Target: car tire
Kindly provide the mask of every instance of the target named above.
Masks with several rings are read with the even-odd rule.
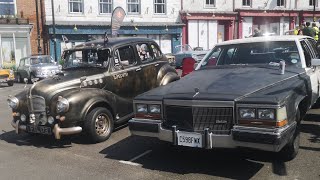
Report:
[[[8,86],[13,86],[14,85],[14,81],[9,81],[7,82]]]
[[[297,156],[299,148],[300,142],[300,114],[298,109],[296,117],[297,125],[295,131],[293,135],[286,146],[280,151],[280,156],[284,161],[288,161],[292,160]]]
[[[18,83],[22,83],[23,81],[20,74],[17,74],[16,78],[17,82]]]
[[[113,117],[109,110],[105,108],[101,107],[97,107],[89,112],[86,117],[84,124],[84,128],[85,132],[89,135],[90,140],[94,143],[102,142],[108,139],[113,131],[114,127],[114,124]]]
[[[36,77],[31,73],[30,76],[29,81],[32,85],[33,84],[32,79]]]

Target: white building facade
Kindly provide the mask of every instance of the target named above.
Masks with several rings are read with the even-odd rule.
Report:
[[[63,49],[89,40],[103,37],[104,33],[111,35],[111,17],[113,9],[119,6],[125,10],[126,14],[123,24],[120,29],[118,36],[135,36],[148,37],[154,39],[160,46],[163,52],[166,53],[173,52],[175,46],[181,44],[182,24],[180,22],[179,10],[181,9],[181,1],[179,0],[172,1],[166,0],[54,0],[55,26],[57,41],[58,57],[60,56]],[[52,37],[53,32],[52,23],[52,11],[51,0],[45,0],[46,24],[49,30],[49,37]],[[61,35],[65,35],[70,42],[66,44],[62,41]],[[51,40],[50,47],[52,56],[53,54],[53,44]]]

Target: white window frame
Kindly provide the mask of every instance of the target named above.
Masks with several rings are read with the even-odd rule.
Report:
[[[245,7],[251,7],[252,5],[252,0],[245,0],[246,3],[243,2],[243,0],[242,1],[242,6]],[[249,2],[249,6],[248,4]]]
[[[70,15],[71,14],[83,14],[84,12],[84,1],[82,0],[68,0],[68,6]],[[71,5],[71,3],[73,8],[73,3],[80,3],[81,7],[80,7],[82,11],[78,12],[72,12],[71,9],[72,11]]]
[[[127,10],[128,14],[131,14],[136,15],[141,14],[141,1],[139,0],[127,0]],[[136,6],[138,6],[138,12],[130,12],[129,10],[131,5]],[[137,2],[134,2],[135,1]]]
[[[208,8],[212,8],[216,7],[216,0],[204,0],[205,1],[204,4],[205,6],[203,7]],[[210,2],[211,1],[214,3],[210,4],[211,3],[207,4],[207,2],[208,1]]]
[[[13,2],[1,2],[0,0],[0,5],[3,4],[13,4],[14,6],[14,11],[12,15],[9,16],[13,16],[17,14],[16,0],[13,0]],[[9,14],[0,14],[0,16],[7,15]]]
[[[166,15],[167,11],[167,1],[165,0],[154,0],[154,14],[159,15]],[[156,8],[157,10],[156,6],[163,6],[163,11],[165,12],[162,13],[156,12]],[[163,1],[163,3],[159,2],[161,3],[155,1]]]
[[[277,7],[285,7],[286,5],[286,0],[277,0]],[[280,5],[278,5],[278,2],[280,2]],[[281,1],[283,4],[281,6]]]
[[[110,2],[104,2],[104,0],[99,0],[99,14],[105,15],[106,14],[111,14],[113,10],[113,0],[106,0]],[[102,12],[100,11],[104,9],[101,9],[102,4],[103,5],[109,6],[107,5],[111,6],[110,11],[111,12],[104,13],[106,12]]]
[[[309,0],[309,7],[312,7],[313,8],[314,7],[313,3],[315,3],[315,6],[318,7],[318,0]],[[310,4],[311,2],[312,4]],[[313,3],[312,3],[313,2]]]

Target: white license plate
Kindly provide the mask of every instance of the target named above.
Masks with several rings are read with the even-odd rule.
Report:
[[[182,146],[195,147],[202,147],[202,135],[198,133],[184,132],[179,132],[181,131],[177,132],[177,137],[178,145]]]

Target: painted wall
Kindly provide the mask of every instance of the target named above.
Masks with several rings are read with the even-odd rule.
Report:
[[[199,11],[204,12],[211,12],[220,11],[218,12],[227,11],[233,11],[233,0],[216,0],[216,2],[215,7],[210,7],[206,6],[206,0],[183,0],[183,10],[193,12]]]
[[[261,9],[267,8],[265,9],[270,10],[277,10],[281,9],[292,10],[313,10],[313,6],[309,6],[309,0],[285,0],[285,7],[277,7],[277,0],[251,0],[252,4],[251,3],[251,7],[243,7],[242,4],[242,0],[235,0],[235,8],[238,9]],[[320,0],[316,0],[318,3],[318,7],[317,5],[316,10],[320,10],[319,6]]]
[[[68,4],[69,0],[54,0],[54,4],[55,18],[56,24],[68,24],[68,22],[75,22],[78,24],[88,23],[93,25],[96,24],[103,24],[103,22],[111,22],[111,14],[99,14],[99,0],[84,0],[84,12],[75,14],[73,13],[69,13]],[[180,20],[179,13],[181,6],[180,0],[167,0],[167,6],[166,11],[168,12],[164,15],[160,15],[154,14],[154,9],[153,0],[141,0],[141,14],[137,15],[129,15],[128,13],[123,22],[131,22],[132,20],[135,22],[150,22],[161,23],[176,22]],[[51,0],[45,0],[46,20],[46,24],[48,25],[52,24],[52,15]],[[118,6],[120,6],[124,8],[127,13],[127,0],[113,0],[113,9]]]

